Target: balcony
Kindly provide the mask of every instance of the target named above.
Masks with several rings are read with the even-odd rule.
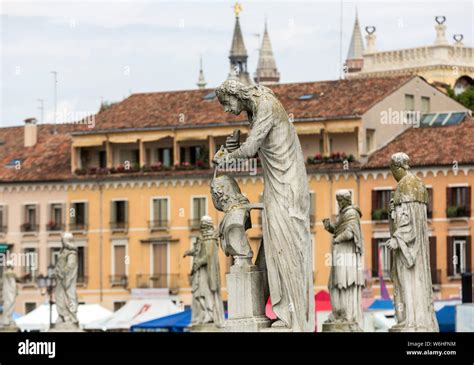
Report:
[[[21,228],[21,232],[28,233],[38,232],[39,230],[39,226],[38,224],[28,223],[23,223],[20,228]]]
[[[150,230],[153,231],[168,230],[169,228],[169,220],[151,220],[153,221],[148,221],[148,225]]]
[[[446,209],[446,214],[448,218],[454,218],[469,217],[468,208],[467,210],[465,206],[451,206]]]
[[[179,274],[151,274],[153,275],[145,274],[137,274],[137,288],[164,288],[175,289],[179,287]]]
[[[192,230],[196,230],[200,229],[201,218],[194,218],[193,219],[189,219],[188,224],[191,229]]]
[[[375,221],[384,221],[388,220],[388,212],[386,209],[382,208],[378,209],[377,209],[372,212],[372,220]]]
[[[112,232],[126,232],[128,229],[128,223],[126,222],[110,222],[110,228]]]
[[[83,232],[87,231],[88,227],[87,224],[81,223],[70,223],[69,226],[69,231],[72,232]]]
[[[65,225],[62,223],[51,221],[46,226],[46,230],[49,232],[60,232],[64,231]]]
[[[128,284],[128,277],[125,275],[110,275],[109,279],[111,287],[112,286],[117,286],[126,288]]]

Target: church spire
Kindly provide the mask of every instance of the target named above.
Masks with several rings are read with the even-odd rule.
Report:
[[[357,7],[356,12],[355,21],[352,34],[351,41],[346,61],[347,72],[357,72],[361,70],[363,66],[363,60],[364,46],[358,16]]]
[[[235,24],[233,37],[232,44],[229,57],[230,61],[230,69],[229,78],[235,78],[242,82],[246,84],[251,84],[250,77],[247,70],[247,59],[248,57],[244,42],[240,25],[239,15],[242,10],[241,4],[236,3],[234,7],[235,17]]]
[[[258,83],[265,85],[269,85],[274,84],[279,82],[280,76],[276,64],[273,53],[269,35],[267,25],[267,21],[265,18],[265,25],[263,38],[259,54],[259,58],[254,80]]]
[[[200,69],[199,74],[198,81],[196,85],[197,85],[199,89],[204,89],[207,83],[206,83],[204,75],[202,61],[202,56],[200,59]]]

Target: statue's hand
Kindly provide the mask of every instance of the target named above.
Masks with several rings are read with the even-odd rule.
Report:
[[[213,159],[213,161],[216,165],[220,165],[222,163],[226,160],[229,153],[225,147],[224,146],[220,146],[222,147],[216,153]]]
[[[391,239],[387,240],[385,244],[386,244],[386,246],[393,250],[398,248],[398,244],[396,240],[394,239]]]
[[[323,223],[324,227],[326,230],[330,228],[330,220],[326,218],[327,219],[323,219]]]

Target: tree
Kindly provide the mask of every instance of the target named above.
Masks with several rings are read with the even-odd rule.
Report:
[[[472,110],[474,110],[474,85],[469,86],[465,91],[458,95],[454,95],[454,90],[451,88],[448,89],[448,95],[466,107]]]

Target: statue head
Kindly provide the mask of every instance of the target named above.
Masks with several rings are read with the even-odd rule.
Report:
[[[391,158],[390,167],[392,174],[396,181],[400,181],[403,177],[407,175],[409,168],[410,170],[409,163],[409,156],[403,152],[399,152],[392,155]]]
[[[350,190],[346,189],[342,189],[342,190],[337,191],[336,195],[336,199],[338,203],[340,209],[342,209],[352,204],[352,194]]]
[[[240,188],[235,179],[226,175],[222,175],[214,178],[211,182],[211,194],[214,206],[217,210],[225,212],[231,207],[237,205],[244,205],[249,203],[249,201],[241,192]]]
[[[259,96],[265,93],[269,93],[273,95],[272,91],[266,87],[261,85],[256,85],[248,86],[237,80],[233,79],[228,79],[221,84],[215,91],[220,104],[224,107],[225,112],[230,112],[238,116],[243,110],[250,110],[249,103],[252,99],[253,96]]]
[[[64,248],[73,249],[75,249],[74,240],[73,234],[70,232],[65,232],[63,235],[62,239],[62,243]]]

